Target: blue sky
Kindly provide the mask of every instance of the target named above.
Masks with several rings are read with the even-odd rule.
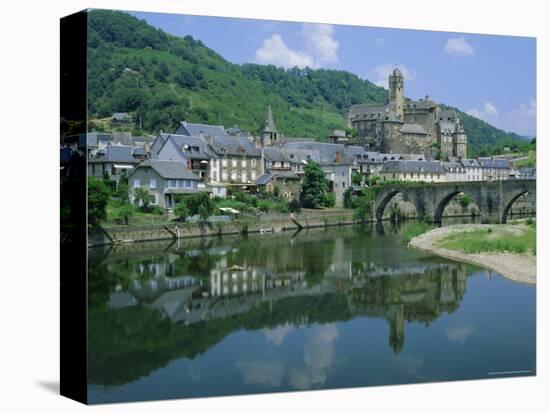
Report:
[[[137,12],[131,14],[169,33],[179,36],[193,35],[232,63],[255,62],[285,67],[296,66],[347,70],[381,85],[387,87],[387,76],[394,66],[400,67],[406,78],[405,95],[416,100],[429,94],[432,99],[457,107],[498,127],[524,135],[536,135],[536,42],[534,38],[379,28],[242,19]]]

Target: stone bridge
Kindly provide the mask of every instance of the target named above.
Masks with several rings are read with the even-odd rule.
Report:
[[[435,183],[408,182],[384,185],[375,197],[375,216],[378,221],[382,220],[385,208],[396,194],[402,193],[405,200],[410,202],[415,206],[418,217],[428,221],[440,222],[445,208],[452,198],[461,193],[468,195],[479,207],[482,223],[505,223],[512,204],[522,195],[527,193],[536,194],[536,179],[512,179],[497,181],[479,181]]]

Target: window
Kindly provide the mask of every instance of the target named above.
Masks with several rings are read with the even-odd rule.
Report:
[[[223,167],[227,167],[227,159],[223,158],[225,159],[222,159],[222,165]]]
[[[238,179],[237,178],[237,174],[236,171],[232,171],[231,175],[231,179],[234,180]]]
[[[256,159],[252,159],[251,162],[252,169],[253,168],[257,167],[256,166]]]
[[[237,166],[237,161],[238,160],[234,159],[232,161],[232,167],[236,168]]]
[[[242,173],[242,182],[246,182],[247,180],[247,173],[248,172],[244,171]]]
[[[346,187],[346,183],[344,182],[342,182],[342,187],[345,188]]]
[[[135,188],[139,188],[140,186],[140,180],[138,179],[134,179],[133,183],[133,187]]]
[[[255,180],[256,178],[256,173],[257,172],[253,171],[251,173],[251,180]]]
[[[222,180],[226,181],[228,177],[228,175],[226,171],[223,171],[222,174]]]
[[[244,168],[246,168],[247,164],[246,158],[245,160],[244,158],[241,162],[241,166]]]
[[[189,180],[184,180],[184,187],[186,188],[190,188],[191,186],[191,181]]]
[[[150,179],[150,187],[151,189],[155,189],[157,188],[157,184],[156,179]]]

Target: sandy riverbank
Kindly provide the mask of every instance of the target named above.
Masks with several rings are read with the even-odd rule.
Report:
[[[519,282],[529,284],[536,284],[536,256],[529,253],[524,253],[492,252],[472,254],[440,247],[440,242],[447,236],[454,233],[471,231],[488,228],[490,225],[478,224],[460,224],[437,228],[428,232],[415,237],[409,242],[409,246],[423,250],[447,258],[477,265],[492,270],[501,274],[507,278]],[[515,231],[522,231],[519,229],[514,229],[514,226],[491,226],[495,229],[495,233],[500,231],[502,232],[507,231],[512,238]]]

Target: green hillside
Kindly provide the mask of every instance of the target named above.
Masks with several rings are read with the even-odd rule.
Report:
[[[156,134],[161,129],[167,131],[173,130],[179,121],[221,124],[227,126],[238,125],[243,130],[255,132],[262,126],[268,105],[272,106],[275,119],[280,131],[287,136],[324,138],[332,128],[345,128],[345,115],[349,106],[359,103],[384,103],[387,98],[387,90],[346,71],[302,69],[297,68],[286,70],[269,65],[246,64],[242,65],[232,64],[191,36],[179,38],[163,32],[126,13],[98,10],[89,13],[89,46],[88,77],[90,129],[101,129],[105,125],[97,121],[115,112],[130,112],[135,119],[134,132],[139,133],[140,120],[144,132]],[[464,113],[460,113],[473,150],[488,149],[492,152],[494,147],[520,140],[519,135],[507,133]]]

